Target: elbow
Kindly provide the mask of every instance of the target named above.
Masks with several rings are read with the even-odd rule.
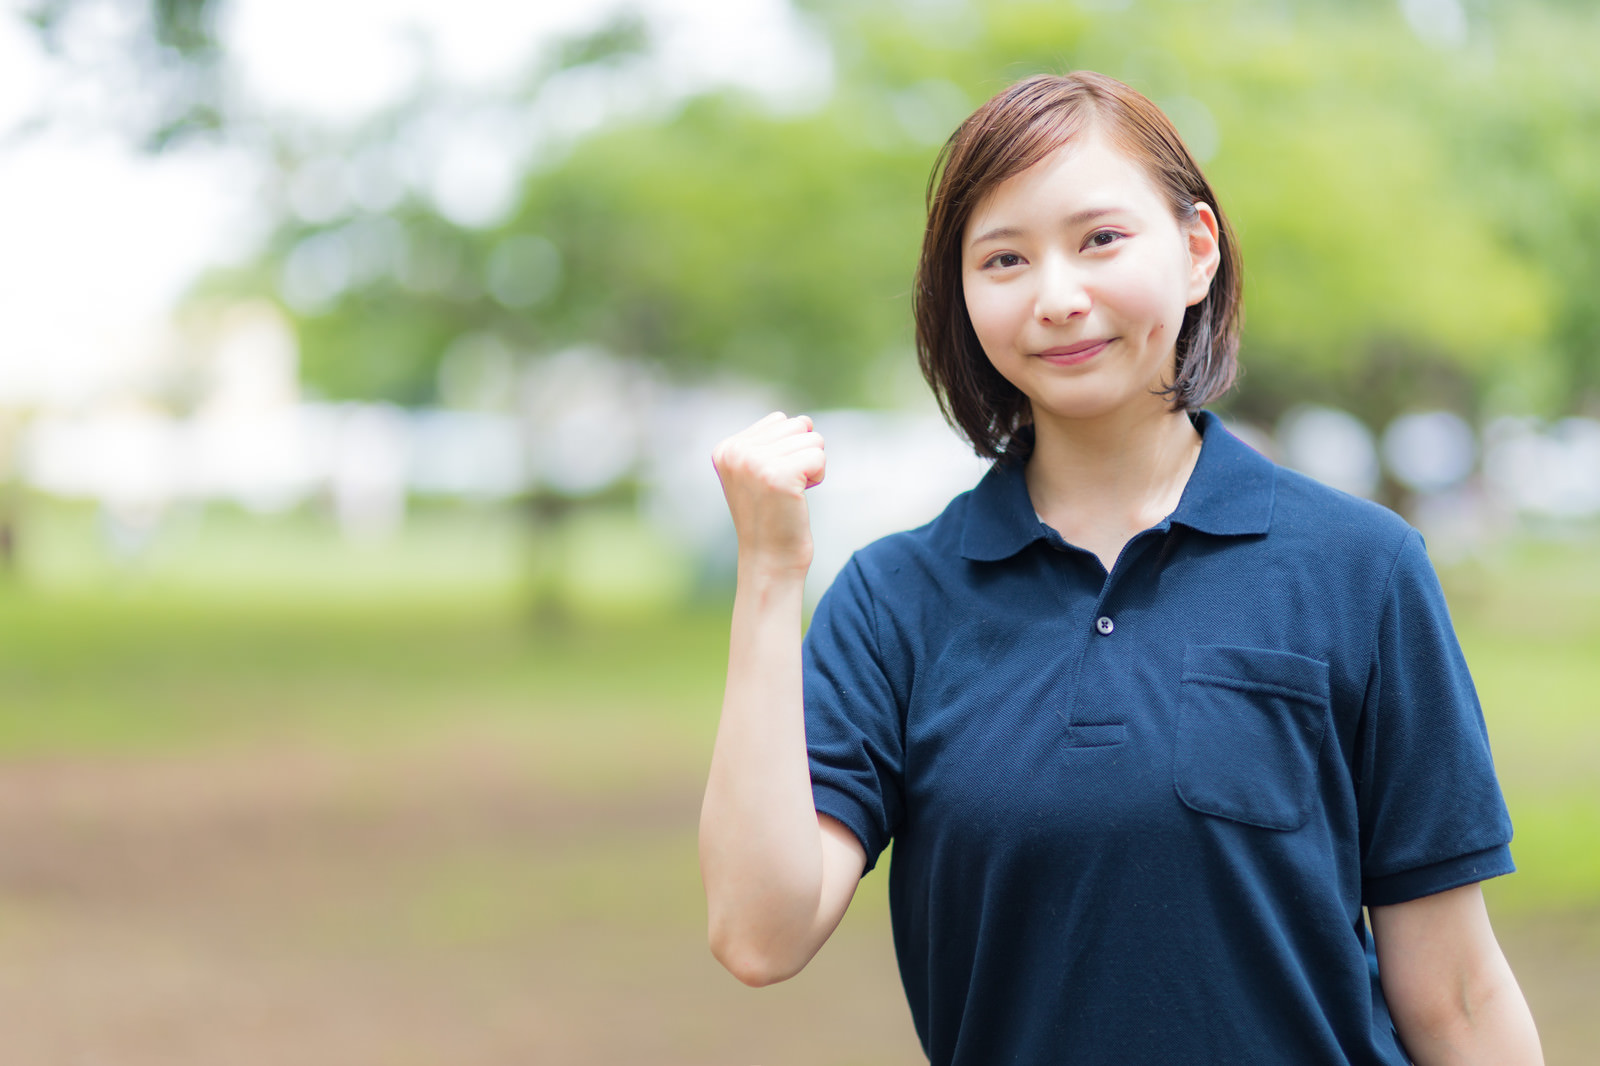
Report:
[[[718,955],[719,961],[735,978],[748,987],[759,988],[779,983],[795,975],[796,970],[776,964],[773,960],[752,953],[739,955]]]
[[[764,948],[748,936],[741,937],[713,926],[708,939],[712,954],[723,967],[744,985],[755,988],[764,987],[784,981],[796,975],[804,967],[805,959],[798,963],[769,948]]]
[[[1479,1056],[1471,1060],[1501,1063],[1543,1063],[1537,1032],[1509,969],[1503,970],[1504,981],[1459,981],[1430,997],[1417,997],[1409,1003],[1402,997],[1398,1013],[1391,1008],[1399,1034],[1417,1062],[1434,1061],[1446,1049],[1476,1049]]]

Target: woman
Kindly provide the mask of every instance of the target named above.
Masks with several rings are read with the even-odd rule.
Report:
[[[700,826],[712,950],[739,979],[758,986],[798,973],[838,924],[860,877],[893,839],[890,893],[896,949],[917,1032],[932,1063],[1539,1063],[1534,1024],[1489,926],[1477,882],[1510,871],[1510,825],[1494,776],[1480,711],[1420,538],[1394,514],[1278,468],[1234,439],[1204,407],[1233,382],[1241,273],[1237,246],[1216,197],[1165,116],[1134,90],[1100,75],[1030,78],[998,94],[955,131],[936,168],[915,297],[919,358],[943,408],[993,469],[931,524],[859,551],[820,603],[801,651],[801,586],[811,555],[804,491],[824,478],[824,445],[808,419],[772,415],[721,444],[713,456],[740,539],[726,692]]]

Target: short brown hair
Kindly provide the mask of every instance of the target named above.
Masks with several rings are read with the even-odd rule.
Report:
[[[993,97],[958,127],[936,158],[927,189],[928,220],[915,281],[913,300],[919,363],[947,419],[969,439],[978,455],[1004,460],[1022,459],[1031,449],[1031,434],[1017,435],[1031,420],[1028,398],[993,367],[983,351],[968,316],[962,287],[961,244],[971,211],[998,185],[1031,167],[1086,129],[1097,128],[1145,170],[1182,224],[1194,219],[1196,201],[1210,205],[1218,220],[1220,261],[1206,298],[1187,309],[1176,343],[1176,378],[1163,390],[1177,410],[1194,410],[1226,393],[1236,377],[1242,274],[1238,243],[1211,187],[1170,121],[1153,103],[1127,85],[1098,73],[1082,71],[1061,76],[1037,75],[1014,84]]]

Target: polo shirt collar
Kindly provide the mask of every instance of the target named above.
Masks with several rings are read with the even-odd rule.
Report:
[[[1266,533],[1270,525],[1274,493],[1274,464],[1227,431],[1215,414],[1202,410],[1193,419],[1202,436],[1202,450],[1175,512],[1157,528],[1176,523],[1212,535],[1246,535]],[[962,557],[977,561],[997,561],[1013,556],[1037,540],[1047,538],[1046,526],[1038,519],[1027,490],[1022,464],[996,464],[973,490],[964,523],[961,546]]]

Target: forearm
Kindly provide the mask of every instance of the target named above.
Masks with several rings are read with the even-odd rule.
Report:
[[[815,935],[823,882],[823,849],[811,788],[804,730],[800,648],[804,570],[773,570],[742,563],[732,617],[727,683],[700,822],[700,859],[707,897],[711,944],[722,963],[750,984],[782,979],[805,964],[820,942]]]

